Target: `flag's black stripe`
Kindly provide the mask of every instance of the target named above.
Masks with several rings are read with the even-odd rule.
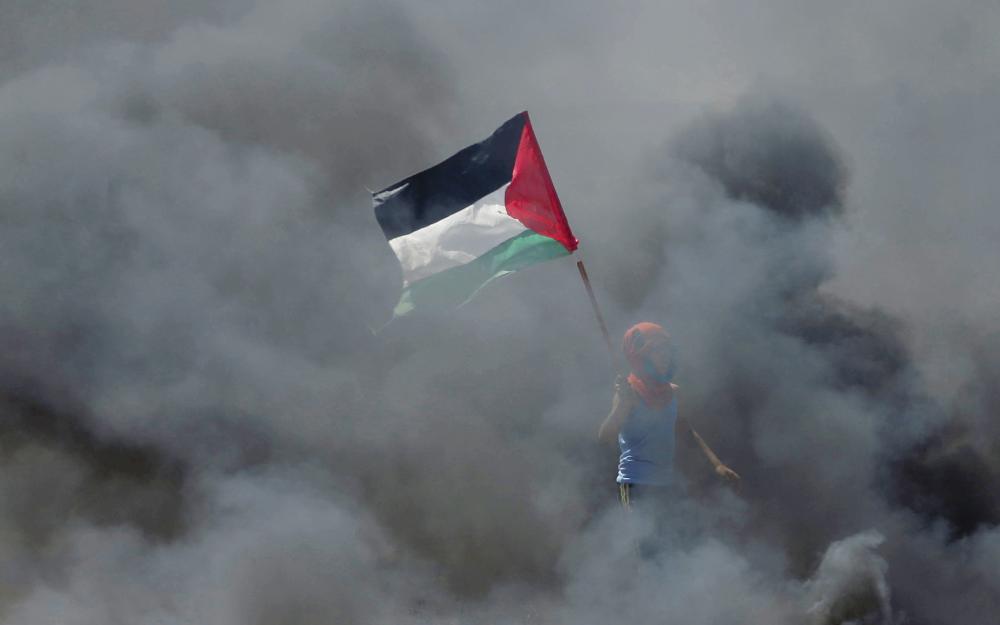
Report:
[[[464,149],[442,162],[374,194],[373,199],[376,217],[386,236],[390,240],[432,224],[466,207],[511,181],[512,173],[525,120],[525,113],[520,113],[506,122],[487,139]]]

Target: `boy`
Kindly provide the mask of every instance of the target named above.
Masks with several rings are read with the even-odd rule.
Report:
[[[631,370],[626,379],[618,381],[611,411],[600,427],[598,437],[602,442],[618,442],[620,450],[618,480],[621,503],[628,510],[639,493],[643,497],[661,495],[677,485],[674,465],[676,444],[680,440],[693,441],[712,465],[717,476],[734,483],[740,479],[736,473],[722,463],[686,419],[677,415],[677,387],[672,382],[677,365],[669,334],[659,325],[643,321],[629,329],[623,338],[623,350]]]

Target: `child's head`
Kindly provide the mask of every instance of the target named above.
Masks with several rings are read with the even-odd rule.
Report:
[[[669,334],[658,324],[647,322],[641,322],[629,329],[625,334],[623,341],[623,350],[626,358],[635,374],[645,379],[661,383],[666,383],[673,379],[676,369],[676,354]]]

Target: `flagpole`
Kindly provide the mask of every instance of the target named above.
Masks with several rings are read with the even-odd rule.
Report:
[[[603,316],[601,312],[586,269],[582,260],[574,252],[574,256],[577,260],[576,265],[584,285],[597,320],[604,338],[609,355],[612,360],[615,369],[617,370],[617,360],[615,351]]]

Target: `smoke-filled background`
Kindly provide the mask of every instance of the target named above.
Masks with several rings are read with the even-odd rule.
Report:
[[[620,8],[597,3],[217,1],[76,2],[1,0],[0,25],[0,622],[14,624],[606,623],[610,622],[995,624],[1000,604],[1000,287],[995,172],[1000,161],[1000,11],[990,2],[635,2]],[[687,467],[692,493],[659,519],[616,510],[615,454],[593,440],[612,398],[608,359],[571,260],[553,261],[502,280],[455,314],[395,322],[376,335],[400,293],[400,270],[371,213],[368,193],[441,160],[527,108],[614,334],[645,318],[667,325],[680,346],[681,409],[744,481],[738,494],[718,486],[704,464]]]

